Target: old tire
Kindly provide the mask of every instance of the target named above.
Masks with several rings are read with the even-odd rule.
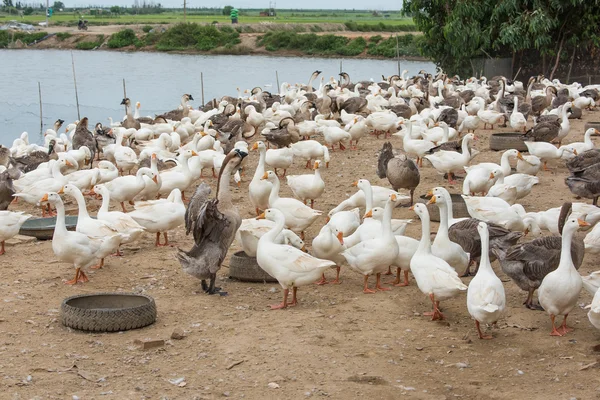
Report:
[[[61,306],[61,318],[64,325],[71,328],[85,331],[102,332],[113,332],[141,328],[156,322],[157,309],[154,299],[150,296],[127,293],[98,293],[71,296],[65,299]]]
[[[515,132],[510,132],[508,133],[496,133],[491,135],[489,143],[490,149],[495,151],[513,149],[524,152],[529,151],[523,140],[521,133]]]
[[[470,218],[466,204],[464,200],[460,194],[450,194],[453,206],[453,218]],[[440,221],[439,207],[434,204],[428,204],[427,207],[430,216],[430,220],[436,222]],[[417,201],[424,204],[429,201],[430,197],[423,194]]]
[[[229,267],[229,274],[230,278],[246,282],[277,282],[277,280],[272,277],[259,266],[255,257],[251,257],[242,251],[234,253],[231,257]]]
[[[584,132],[591,128],[594,128],[600,131],[600,122],[587,122],[585,125]]]

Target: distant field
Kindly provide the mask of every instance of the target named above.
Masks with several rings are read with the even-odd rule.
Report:
[[[258,15],[258,11],[250,12],[246,15],[240,15],[239,24],[275,23],[279,24],[290,23],[298,24],[341,23],[352,21],[362,24],[374,25],[381,23],[388,25],[413,25],[412,19],[403,17],[399,12],[392,12],[379,16],[375,16],[367,12],[325,11],[279,11],[277,17],[262,17]],[[183,22],[183,11],[173,11],[158,14],[140,15],[132,15],[126,14],[118,16],[102,15],[104,16],[84,15],[90,24],[122,24],[169,23]],[[230,19],[226,16],[220,15],[210,15],[200,14],[193,10],[188,12],[187,22],[210,23],[216,21],[220,23],[230,23]],[[73,24],[79,19],[79,15],[72,12],[54,13],[50,20],[50,24]],[[0,14],[0,22],[13,19],[25,22],[37,23],[45,20],[45,15],[43,13],[26,16],[22,19],[14,15]]]

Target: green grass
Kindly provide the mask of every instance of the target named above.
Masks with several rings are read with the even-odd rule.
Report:
[[[172,27],[160,35],[156,45],[156,50],[165,51],[195,49],[202,51],[209,51],[221,46],[232,47],[240,43],[239,33],[232,28],[228,26],[217,28],[210,25],[202,25],[191,23],[182,23]]]
[[[259,39],[257,43],[261,46],[264,46],[266,50],[271,51],[285,50],[300,51],[309,55],[332,55],[355,56],[361,54],[365,49],[367,44],[364,38],[361,37],[353,39],[329,34],[325,35],[307,34],[300,34],[293,32],[273,31],[267,33]]]
[[[135,32],[131,29],[125,29],[114,34],[110,37],[107,43],[109,48],[120,48],[135,45],[140,48],[141,44],[136,36]]]
[[[95,41],[82,41],[77,43],[76,48],[80,50],[91,50],[101,46],[104,41],[104,35],[97,35]]]
[[[67,32],[60,32],[56,34],[56,36],[59,41],[63,41],[73,36],[71,33]]]
[[[0,48],[5,48],[9,47],[10,43],[15,42],[18,40],[26,44],[30,44],[45,37],[48,34],[45,32],[37,32],[33,33],[19,32],[0,31]]]
[[[398,52],[400,56],[419,56],[421,55],[418,49],[417,42],[417,37],[411,34],[405,34],[407,35],[398,36],[398,45],[396,41],[396,37],[390,37],[383,40],[379,35],[371,38],[368,48],[367,54],[376,56],[380,56],[388,58],[394,58],[396,55],[396,49],[398,46]],[[372,39],[378,38],[377,42]]]
[[[275,24],[321,24],[326,23],[337,24],[354,23],[363,30],[368,30],[368,26],[376,26],[382,23],[390,29],[397,30],[414,29],[412,19],[403,17],[398,11],[383,14],[389,17],[374,16],[364,10],[355,12],[330,10],[301,11],[279,10],[277,17],[259,17],[259,10],[242,10],[239,19],[239,24],[254,24],[268,22]],[[155,14],[108,16],[99,17],[90,15],[85,16],[89,25],[128,24],[171,24],[183,22],[183,11],[176,10]],[[214,20],[221,24],[230,24],[229,16],[198,14],[192,10],[188,12],[187,21],[191,22],[211,24]],[[50,19],[50,25],[76,26],[79,16],[71,12],[57,12]],[[22,22],[36,24],[46,19],[43,13],[28,16]],[[0,14],[9,19],[16,19],[14,15]],[[381,29],[376,27],[375,31]]]

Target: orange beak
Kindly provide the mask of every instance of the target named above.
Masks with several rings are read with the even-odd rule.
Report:
[[[191,156],[198,156],[198,153],[196,151],[192,150],[191,154],[193,155]]]
[[[40,202],[43,202],[48,201],[48,193],[47,193],[41,198]]]
[[[415,206],[414,205],[410,207],[409,210],[414,211],[415,210]]]
[[[157,159],[157,157],[156,153],[153,153],[151,157],[153,159]]]
[[[90,195],[95,195],[96,193],[93,187],[88,193]]]
[[[344,244],[343,239],[343,233],[341,232],[339,232],[337,236],[337,238],[340,244],[342,245]]]
[[[305,245],[303,245],[301,249],[301,251],[302,251],[306,253],[308,252]]]
[[[372,210],[369,210],[364,216],[363,218],[372,218]]]
[[[326,218],[326,223],[328,223],[331,219],[329,216]]]
[[[578,218],[578,223],[580,227],[583,227],[590,226],[590,223],[587,222],[583,220],[579,219]]]
[[[252,147],[251,150],[257,150],[258,148],[258,144],[259,143],[255,142]]]
[[[314,170],[318,169],[319,163],[317,162],[315,162],[313,167],[313,171]]]
[[[358,185],[358,181],[356,181],[352,183],[352,186],[355,187]]]
[[[495,178],[494,174],[492,173],[490,173],[489,178],[490,180]]]
[[[397,196],[394,194],[393,193],[390,197],[392,201],[395,201],[393,202],[397,201]]]
[[[436,196],[432,196],[430,200],[427,203],[427,205],[432,204],[436,204]]]
[[[257,220],[264,219],[265,219],[265,214],[264,212],[262,213],[257,217],[256,218]]]
[[[58,194],[64,194],[64,186],[62,187],[61,188],[57,193]]]
[[[427,193],[427,197],[431,197],[435,194],[433,194],[433,190],[429,190]]]
[[[261,179],[261,180],[265,180],[268,179],[268,174],[269,173],[265,172]]]
[[[65,160],[65,165],[68,166],[73,167],[73,164],[67,160]]]
[[[518,152],[517,157],[519,160],[523,160],[524,162],[524,158],[520,152]]]
[[[158,184],[158,177],[159,176],[155,175],[154,176],[152,179],[155,183],[156,184]]]
[[[577,155],[578,153],[576,149],[574,149],[573,152],[574,155]]]

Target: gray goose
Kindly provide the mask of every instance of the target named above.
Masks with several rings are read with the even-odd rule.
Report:
[[[113,134],[112,128],[108,127],[104,127],[101,123],[97,123],[94,130],[94,136],[96,140],[97,145],[98,159],[100,158],[100,153],[102,153],[104,148],[109,145],[117,142]]]
[[[88,128],[88,118],[84,117],[78,124],[75,130],[72,141],[72,146],[74,150],[76,150],[83,146],[85,146],[89,149],[91,154],[90,165],[90,169],[94,168],[93,167],[93,161],[96,155],[97,143],[95,138],[91,131]]]
[[[209,200],[211,189],[206,183],[201,183],[196,190],[186,210],[185,218],[186,234],[193,231],[194,245],[190,251],[184,251],[179,248],[176,256],[185,272],[201,280],[202,289],[209,294],[219,293],[221,288],[215,287],[216,274],[220,269],[229,248],[241,223],[241,218],[236,208],[233,204],[230,189],[230,177],[237,170],[247,153],[235,149],[226,156],[219,174],[216,197]],[[210,284],[205,283],[209,278]]]
[[[337,96],[336,101],[337,106],[339,113],[343,110],[350,114],[355,114],[367,112],[367,108],[368,102],[365,98],[361,97],[351,97],[345,100]]]
[[[13,195],[15,192],[13,185],[13,180],[18,179],[19,175],[19,171],[15,168],[12,167],[0,173],[0,210],[7,210],[9,206],[14,199]]]
[[[298,128],[296,127],[293,118],[287,117],[281,120],[279,124],[279,129],[272,130],[267,133],[261,133],[269,143],[277,146],[278,148],[287,147],[291,144],[299,141],[300,137]]]
[[[523,135],[525,141],[546,142],[550,142],[555,139],[558,135],[561,127],[559,120],[553,122],[551,121],[545,122],[541,122],[536,124]]]
[[[566,165],[570,172],[580,171],[585,169],[595,164],[600,163],[600,149],[591,149],[577,155],[566,162]]]
[[[491,249],[499,261],[503,271],[523,290],[528,292],[528,296],[524,303],[528,309],[541,309],[541,307],[533,302],[534,291],[540,286],[543,278],[559,266],[562,241],[561,236],[545,236],[526,243],[519,244],[512,246],[506,250],[498,248]],[[571,245],[571,256],[576,269],[580,267],[583,261],[585,248],[582,237],[575,237]],[[571,209],[571,203],[564,203],[559,218],[559,232],[562,229]]]
[[[121,126],[127,129],[133,128],[137,130],[138,130],[142,127],[141,126],[140,122],[135,119],[131,113],[131,102],[129,98],[124,98],[120,104],[125,105],[126,109],[126,119],[122,122]]]
[[[551,105],[553,97],[552,96],[553,94],[557,94],[556,88],[552,86],[548,86],[546,89],[546,96],[537,96],[531,99],[532,113],[538,117],[542,112],[545,109]]]
[[[443,110],[442,111],[438,117],[438,121],[442,121],[444,122],[449,126],[456,129],[456,127],[458,119],[458,112],[456,109],[452,108],[447,108]]]
[[[572,175],[566,178],[565,177],[565,182],[569,189],[574,195],[594,200],[592,204],[597,206],[598,198],[600,195],[600,163],[597,163],[577,171],[571,171]]]
[[[169,120],[176,121],[181,121],[181,119],[189,115],[189,108],[187,103],[191,100],[195,100],[191,94],[184,94],[181,98],[181,109],[176,109],[160,115],[159,116]]]
[[[378,159],[377,175],[382,179],[386,177],[395,191],[401,188],[409,190],[411,199],[410,206],[413,205],[414,192],[420,181],[420,173],[415,163],[404,154],[398,156],[394,156],[392,144],[386,141],[383,146]]]
[[[8,168],[10,162],[11,156],[10,148],[4,146],[0,144],[0,166],[4,166],[4,167]]]
[[[48,161],[52,158],[56,159],[57,155],[54,148],[56,144],[56,140],[50,139],[47,152],[43,151],[35,151],[25,156],[14,158],[11,161],[14,166],[24,173],[26,173],[34,170],[41,164]]]

